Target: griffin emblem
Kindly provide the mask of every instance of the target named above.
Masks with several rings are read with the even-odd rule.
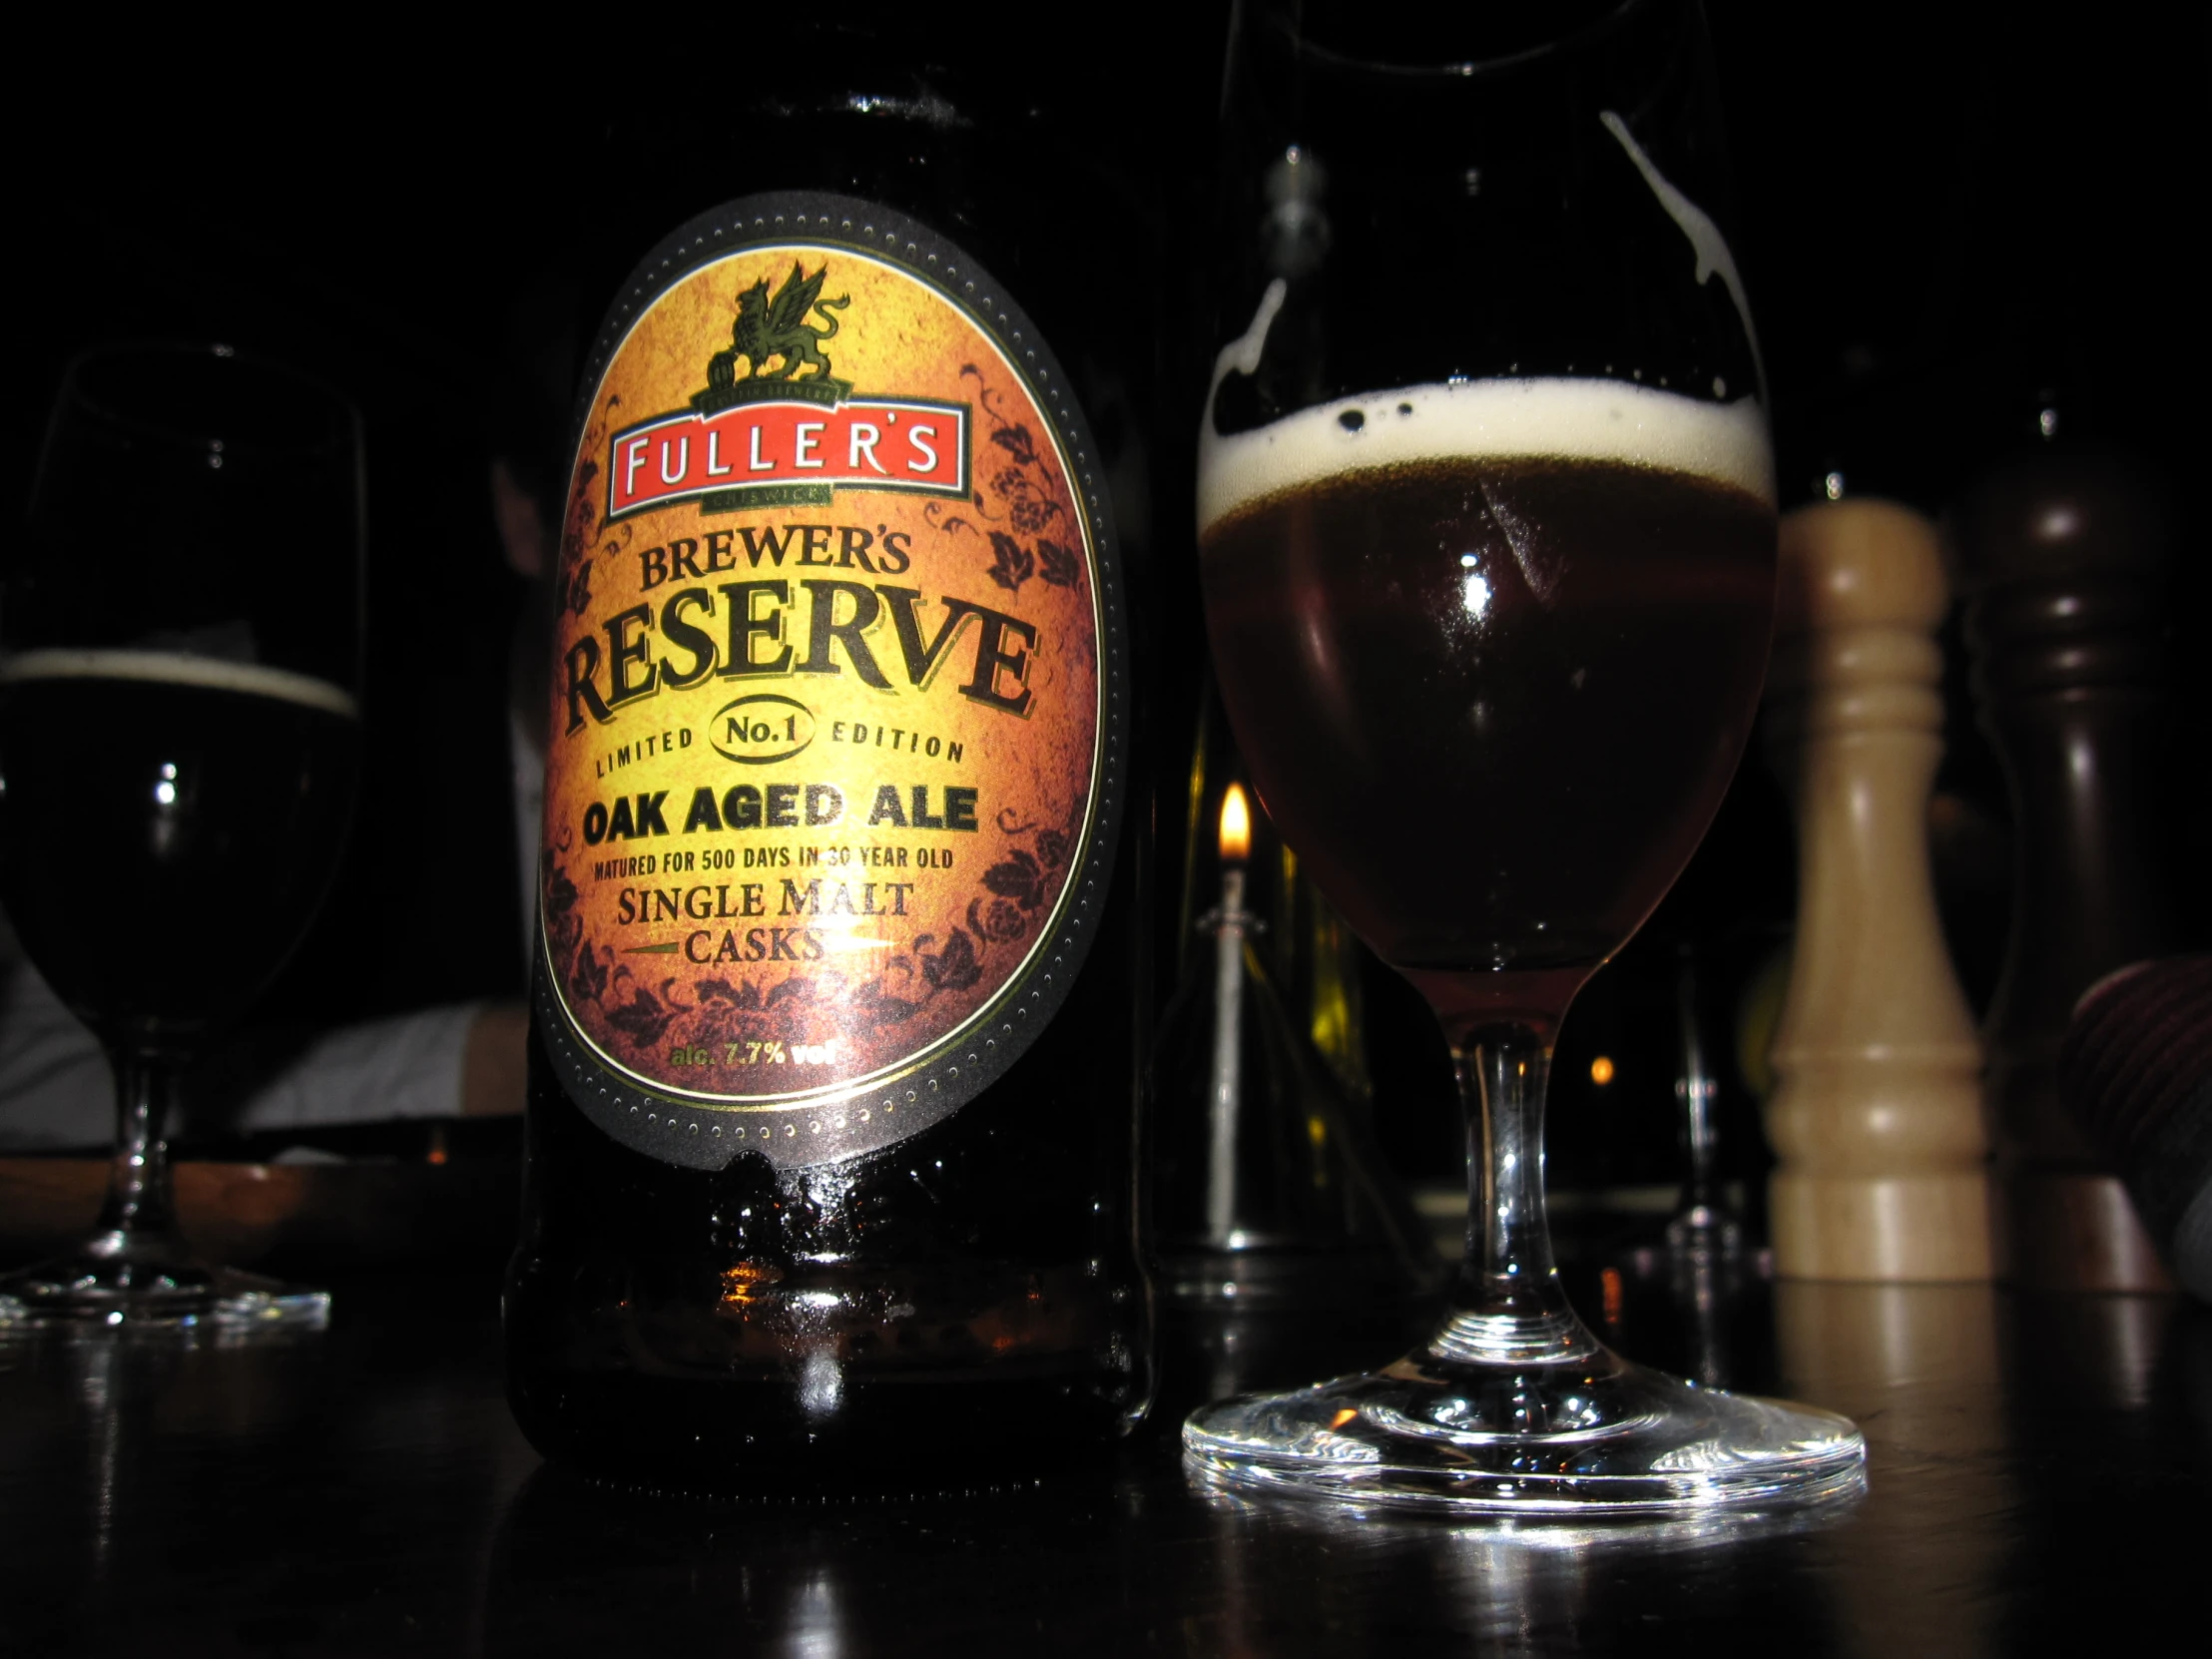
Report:
[[[827,300],[820,297],[827,274],[826,264],[810,277],[796,260],[792,272],[772,297],[765,277],[739,292],[730,348],[713,353],[708,364],[709,392],[727,392],[737,384],[736,365],[739,357],[748,360],[750,381],[785,380],[795,384],[837,383],[820,343],[837,334],[840,321],[830,312],[847,307],[849,294]],[[820,315],[827,327],[816,327],[808,320],[810,311]],[[802,366],[813,367],[812,377],[794,379]]]

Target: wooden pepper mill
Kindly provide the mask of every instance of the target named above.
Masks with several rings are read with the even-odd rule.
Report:
[[[1804,1279],[1936,1282],[1987,1280],[1991,1267],[1985,1139],[1978,1086],[1980,1047],[1938,927],[1927,838],[1928,803],[1940,751],[1939,651],[1933,637],[1948,601],[1934,526],[1909,508],[1869,498],[1816,505],[1787,514],[1781,528],[1781,585],[1766,734],[1771,758],[1792,794],[1800,842],[1800,906],[1791,978],[1772,1053],[1777,1086],[1765,1109],[1769,1137],[1780,1160],[1769,1187],[1776,1273]]]
[[[2104,973],[2174,946],[2154,811],[2165,623],[2160,600],[2171,535],[2155,488],[2124,459],[2051,450],[1990,473],[1959,503],[1950,534],[1963,590],[1980,722],[1998,750],[2010,785],[2016,843],[2012,930],[1983,1033],[1990,1060],[1985,1091],[1997,1151],[1999,1272],[2012,1283],[2050,1289],[2137,1291],[2171,1288],[2120,1183],[2060,1103],[2055,1058],[2075,1000]]]

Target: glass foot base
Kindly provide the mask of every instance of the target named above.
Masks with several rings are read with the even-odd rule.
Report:
[[[1727,1505],[1792,1506],[1863,1490],[1865,1443],[1851,1421],[1824,1410],[1694,1386],[1599,1351],[1575,1361],[1516,1365],[1463,1364],[1419,1354],[1374,1375],[1347,1377],[1291,1392],[1237,1397],[1200,1408],[1183,1426],[1186,1464],[1211,1480],[1242,1489],[1292,1491],[1384,1507],[1490,1514],[1665,1514]]]
[[[329,1293],[203,1263],[160,1247],[168,1241],[148,1241],[111,1235],[96,1238],[79,1251],[0,1278],[0,1329],[25,1330],[47,1325],[94,1326],[204,1326],[229,1331],[317,1331],[328,1324]]]

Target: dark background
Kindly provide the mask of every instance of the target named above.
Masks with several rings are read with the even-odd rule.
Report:
[[[103,38],[48,52],[7,113],[16,335],[0,402],[0,485],[22,510],[47,406],[67,357],[97,339],[159,335],[221,338],[313,367],[359,401],[368,441],[372,601],[369,782],[350,872],[270,1018],[329,1022],[522,987],[504,745],[506,654],[522,599],[493,533],[485,471],[494,452],[544,470],[555,465],[571,367],[560,341],[592,321],[570,274],[606,265],[598,207],[577,187],[608,114],[624,100],[774,98],[774,51],[671,37],[663,14],[651,39],[610,18],[602,35],[523,35],[460,52],[364,37],[307,51],[267,37]],[[2191,508],[2206,430],[2199,238],[2209,151],[2198,121],[2208,70],[2206,23],[2171,13],[1874,3],[1819,9],[1716,0],[1707,6],[1738,185],[1733,237],[1769,353],[1786,505],[1838,468],[1855,493],[1891,494],[1936,514],[1991,459],[2033,441],[2035,411],[2056,397],[2066,438],[2129,447]],[[1122,118],[1097,133],[1197,224],[1227,5],[1072,12],[1064,50],[1105,57],[1129,88]],[[2212,937],[2212,796],[2202,766],[2212,707],[2196,634],[2210,589],[2198,522],[2185,510],[2173,605],[2179,670],[2167,801],[2186,939]],[[1986,830],[1943,868],[1946,920],[1970,995],[1985,999],[2003,939],[2005,800],[1993,758],[1972,727],[1953,627],[1950,742],[1941,784]],[[1793,876],[1787,819],[1766,776],[1749,766],[1691,884],[1700,912],[1746,937],[1787,924]],[[1674,1155],[1660,1077],[1595,1098],[1563,1069],[1552,1138],[1555,1171],[1570,1183],[1663,1179]],[[1439,1053],[1417,1012],[1378,979],[1379,1084],[1404,1104],[1382,1118],[1391,1153],[1411,1169],[1447,1172],[1457,1154]],[[1639,1000],[1600,981],[1576,1019],[1594,1031],[1607,1005]],[[1756,1167],[1757,1140],[1739,1121],[1739,1168]],[[1054,45],[1040,38],[1033,72],[1052,76]],[[1608,975],[1633,977],[1634,949]]]

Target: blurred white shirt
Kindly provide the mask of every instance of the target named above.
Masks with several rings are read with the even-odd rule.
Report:
[[[243,1133],[390,1120],[453,1117],[460,1113],[464,1053],[471,1028],[484,1003],[465,1003],[438,1007],[329,1032],[251,1098],[232,1126]],[[14,957],[0,974],[0,1151],[37,1151],[106,1146],[115,1132],[113,1069],[91,1032],[67,1010],[32,966],[9,950],[13,940],[0,940],[0,950]]]
[[[460,1115],[467,1037],[486,1003],[467,1001],[330,1031],[250,1100],[229,1127],[243,1133]],[[113,1071],[93,1034],[67,1010],[23,954],[4,916],[0,916],[0,1152],[94,1148],[110,1144],[116,1127]],[[543,760],[519,721],[510,716],[510,761],[524,923],[521,943],[526,964],[534,947],[537,858],[543,796]]]

